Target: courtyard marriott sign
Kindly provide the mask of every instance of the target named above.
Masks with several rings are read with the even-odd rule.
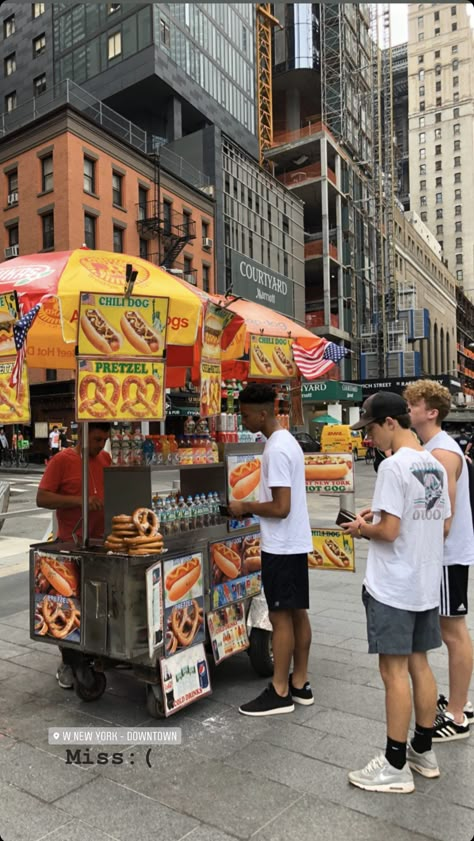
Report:
[[[313,382],[304,382],[302,385],[302,398],[303,402],[325,402],[338,400],[341,401],[362,402],[362,390],[361,385],[336,381],[315,381]]]
[[[232,251],[232,261],[231,265],[233,293],[245,299],[259,303],[290,317],[294,317],[293,284],[290,279],[237,252]]]

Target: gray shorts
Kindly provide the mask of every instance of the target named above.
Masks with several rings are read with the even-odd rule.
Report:
[[[363,586],[362,593],[362,600],[366,610],[369,653],[374,653],[392,655],[408,655],[418,652],[425,652],[441,646],[442,642],[440,628],[438,607],[425,611],[419,612],[399,609],[379,602],[369,594]]]

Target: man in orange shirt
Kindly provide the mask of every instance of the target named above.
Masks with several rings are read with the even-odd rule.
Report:
[[[80,439],[75,447],[61,450],[48,464],[38,488],[36,502],[39,507],[56,510],[58,526],[57,540],[66,542],[71,541],[73,533],[82,516],[82,468],[81,445]],[[103,450],[109,436],[110,424],[106,423],[90,422],[89,430],[89,536],[94,539],[102,539],[104,531],[104,514],[103,510],[104,494],[104,468],[111,465],[111,456]],[[73,675],[71,667],[63,661],[56,675],[61,689],[73,688]],[[83,535],[80,525],[76,530],[79,537]]]

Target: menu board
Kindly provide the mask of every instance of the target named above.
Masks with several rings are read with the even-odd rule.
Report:
[[[349,493],[354,492],[354,481],[353,458],[352,453],[317,453],[317,454],[304,454],[306,493],[334,494]]]
[[[342,570],[350,572],[355,572],[355,564],[354,541],[352,537],[344,532],[340,529],[332,529],[322,528],[320,529],[312,529],[312,535],[313,551],[308,554],[308,567],[311,569],[325,569]]]
[[[209,301],[207,301],[203,320],[202,339],[202,348],[201,357],[209,361],[214,360],[221,363],[221,349],[222,333],[225,328],[234,317],[234,313],[222,307],[220,307]]]
[[[217,415],[221,413],[221,367],[220,362],[208,362],[202,361],[200,367],[200,417],[209,417]]]
[[[245,650],[249,647],[249,642],[247,632],[243,602],[240,602],[220,609],[214,612],[209,612],[207,618],[214,659],[216,664],[238,652]]]
[[[15,355],[16,350],[13,332],[13,327],[14,323],[19,317],[18,299],[15,292],[9,292],[0,295],[0,357]]]
[[[259,502],[259,496],[262,456],[260,455],[242,453],[238,455],[230,455],[226,457],[227,473],[227,497],[229,502],[236,501]]]
[[[164,587],[164,602],[165,656],[169,657],[180,651],[205,641],[203,556],[201,552],[164,561],[163,567]]]
[[[160,561],[146,569],[146,586],[147,608],[148,632],[148,642],[150,659],[152,659],[155,651],[163,645],[163,599],[162,576],[162,562]]]
[[[209,544],[209,548],[211,567],[211,608],[216,609],[253,596],[258,594],[261,589],[261,561],[260,534],[256,533],[243,537],[235,537]]]
[[[152,356],[156,358],[163,358],[166,346],[166,332],[169,303],[169,298],[135,296],[127,297],[111,294],[90,293],[82,292],[80,299],[78,350],[79,356],[100,356],[141,357]]]
[[[81,640],[81,611],[80,607],[81,587],[81,560],[79,556],[66,556],[38,550],[34,554],[34,587],[32,609],[32,637],[37,638],[51,638],[60,643],[65,642],[79,644]]]
[[[251,334],[250,339],[250,377],[274,379],[288,379],[297,375],[297,370],[292,353],[292,339],[283,337],[273,337]]]
[[[76,417],[77,421],[102,420],[110,421],[119,420],[159,420],[165,417],[164,385],[165,363],[138,359],[124,360],[78,359],[76,383]]]
[[[16,358],[0,359],[0,424],[13,424],[20,423],[29,424],[31,418],[28,379],[28,373],[26,364],[23,365],[21,375],[21,383],[19,391],[19,395],[17,395],[17,387],[9,385],[10,378],[16,361]]]
[[[185,649],[166,659],[160,659],[161,679],[162,683],[165,713],[167,717],[203,696],[210,695],[212,691],[210,683],[209,670],[203,643],[189,649]]]

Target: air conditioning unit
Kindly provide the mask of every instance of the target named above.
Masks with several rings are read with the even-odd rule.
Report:
[[[19,255],[19,246],[18,244],[5,248],[5,258],[8,259],[16,257],[20,256]]]
[[[196,276],[192,273],[184,273],[183,275],[183,279],[187,282],[193,285],[197,285]]]
[[[203,237],[202,242],[202,248],[205,250],[209,251],[211,250],[213,246],[213,242],[212,238],[207,237]]]
[[[10,206],[14,205],[18,203],[18,192],[16,191],[9,194],[8,193],[7,205]]]

